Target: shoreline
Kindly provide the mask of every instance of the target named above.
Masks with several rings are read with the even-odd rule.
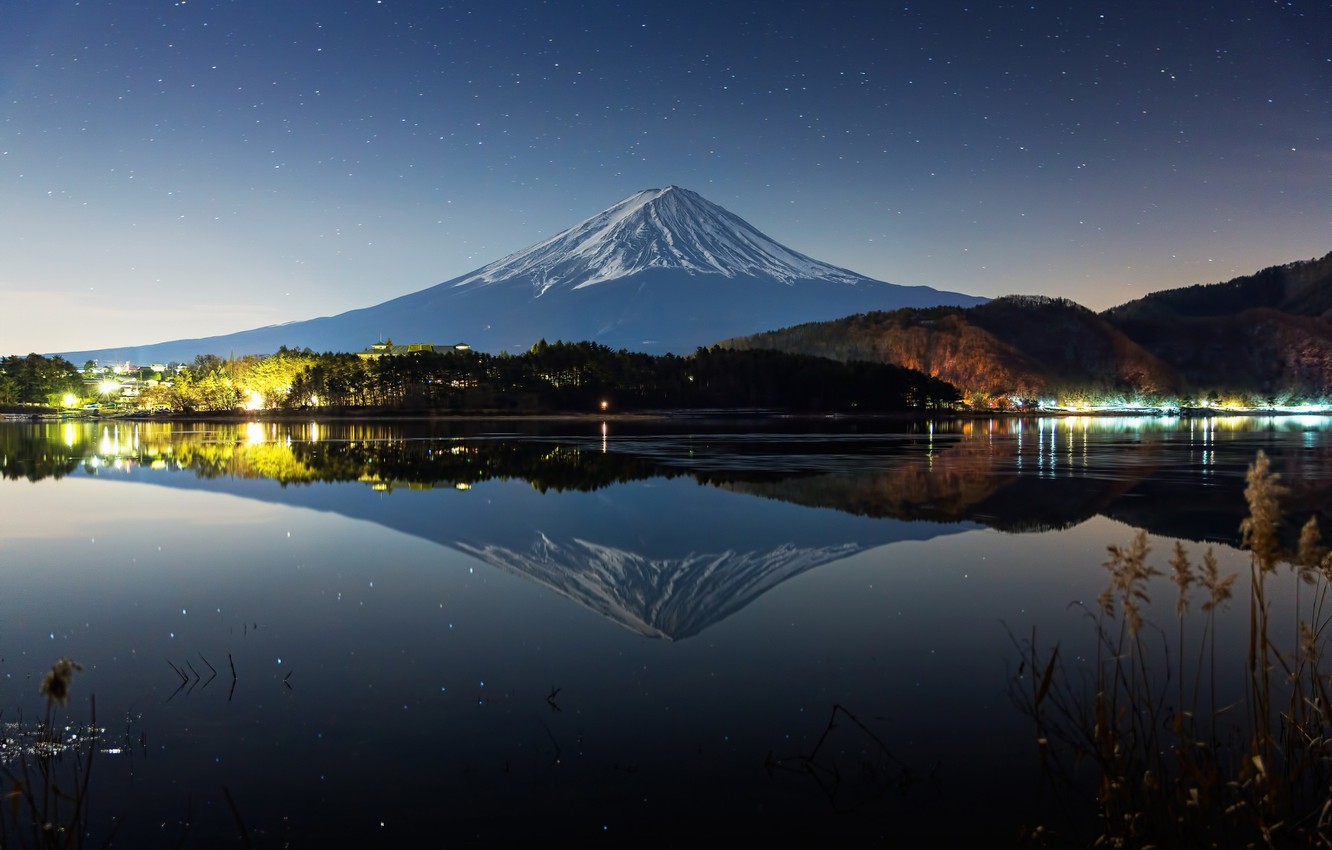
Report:
[[[798,412],[751,408],[719,408],[619,411],[502,411],[446,412],[373,408],[172,413],[65,411],[52,408],[16,408],[11,406],[0,408],[0,418],[7,422],[40,421],[128,421],[165,422],[198,421],[241,423],[246,422],[355,421],[522,422],[642,422],[695,420],[762,421],[836,421],[851,422],[1004,419],[1025,418],[1179,418],[1202,419],[1238,417],[1332,416],[1332,411],[1220,410],[1209,408],[1188,408],[1180,410],[1124,410],[1102,411],[1045,410],[1027,411],[909,411],[874,413]]]

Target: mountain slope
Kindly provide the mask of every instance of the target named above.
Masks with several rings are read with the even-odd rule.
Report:
[[[1233,316],[1252,309],[1268,308],[1294,315],[1328,317],[1332,312],[1332,252],[1323,257],[1272,267],[1225,282],[1192,286],[1156,292],[1107,310],[1106,315],[1117,322],[1161,319]]]
[[[953,383],[966,394],[1028,398],[1062,397],[1066,402],[1118,396],[1166,395],[1193,404],[1209,395],[1258,405],[1287,404],[1332,398],[1332,256],[1270,268],[1227,282],[1158,292],[1097,315],[1069,300],[1008,296],[971,309],[902,310],[800,325],[725,342],[732,348],[767,348],[848,360],[862,359],[914,368]]]
[[[638,192],[608,209],[546,241],[443,285],[456,289],[513,281],[530,286],[538,298],[552,288],[578,289],[656,269],[674,269],[696,274],[714,274],[729,278],[745,276],[768,278],[789,284],[804,280],[826,280],[853,285],[872,286],[879,283],[862,275],[809,258],[775,242],[732,213],[688,190],[672,186]]]
[[[1063,391],[1096,389],[1120,392],[1150,392],[1174,390],[1177,379],[1168,367],[1101,317],[1071,301],[1029,296],[1008,296],[974,308],[905,309],[886,313],[873,313],[764,333],[723,343],[728,347],[745,349],[766,348],[819,355],[839,360],[867,360],[906,366],[953,383],[965,394],[1038,398]]]
[[[1104,315],[1129,337],[1155,352],[1188,386],[1228,393],[1248,393],[1269,401],[1292,395],[1302,398],[1332,397],[1332,253],[1321,258],[1274,267],[1226,282],[1158,292],[1107,311]]]
[[[78,363],[91,357],[139,361],[187,359],[198,353],[268,353],[283,345],[324,350],[358,351],[377,339],[392,338],[399,342],[466,343],[481,351],[525,350],[540,339],[590,340],[615,348],[685,354],[719,339],[807,321],[829,319],[858,312],[942,304],[975,305],[986,299],[928,288],[895,286],[816,260],[782,246],[731,213],[688,190],[672,186],[640,192],[552,238],[452,280],[373,306],[336,315],[209,338],[63,354]]]

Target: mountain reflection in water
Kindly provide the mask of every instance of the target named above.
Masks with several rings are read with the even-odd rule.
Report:
[[[198,478],[269,479],[285,486],[327,482],[358,482],[376,489],[469,488],[490,480],[525,480],[538,491],[596,491],[615,484],[683,476],[729,491],[868,517],[941,523],[974,523],[1014,532],[1066,528],[1101,514],[1161,535],[1238,544],[1244,470],[1258,450],[1265,450],[1301,508],[1327,517],[1332,490],[1325,479],[1330,450],[1323,438],[1326,418],[1292,417],[991,419],[931,422],[820,423],[818,432],[805,423],[777,420],[752,431],[723,421],[669,420],[663,423],[565,423],[553,426],[506,424],[527,431],[494,432],[494,422],[181,424],[146,422],[10,424],[0,430],[0,474],[7,478],[61,477],[81,468],[87,474],[146,478],[142,470],[189,472]],[[154,482],[182,484],[176,477],[155,476]]]
[[[222,788],[262,843],[443,844],[612,834],[651,842],[666,827],[697,837],[720,820],[744,835],[782,833],[797,820],[808,838],[1016,834],[1036,765],[1028,720],[1009,705],[1005,624],[1060,648],[1072,665],[1091,655],[1081,608],[1103,588],[1105,544],[1124,542],[1126,524],[1163,536],[1237,543],[1246,467],[1260,449],[1273,459],[1301,513],[1328,513],[1328,420],[1247,418],[1230,420],[1010,419],[935,422],[666,420],[651,422],[0,423],[0,564],[7,592],[0,596],[0,710],[7,721],[36,699],[35,676],[64,654],[84,665],[67,718],[82,723],[91,692],[108,734],[92,781],[102,837],[108,816],[130,815],[119,837],[130,845],[227,843],[237,831]],[[1244,658],[1242,611],[1217,619],[1219,655]],[[1246,557],[1223,545],[1217,555],[1232,572]],[[842,784],[820,787],[814,771],[835,771]]]

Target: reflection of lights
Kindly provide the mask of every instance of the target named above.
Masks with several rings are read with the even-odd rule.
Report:
[[[74,446],[76,435],[75,429],[72,423],[65,423],[63,430],[63,435],[66,446],[71,448]]]
[[[246,424],[246,440],[248,444],[253,445],[262,444],[265,440],[264,428],[259,422],[250,422]]]
[[[1280,413],[1299,414],[1306,414],[1319,413],[1326,414],[1332,411],[1332,406],[1327,405],[1307,404],[1300,405],[1279,406],[1274,409]]]
[[[312,421],[309,425],[309,438],[310,442],[318,442],[320,437],[318,423]]]
[[[119,449],[118,440],[114,438],[110,430],[104,428],[99,443],[99,454],[109,456],[113,456],[119,453]]]
[[[1328,426],[1328,417],[1324,416],[1308,415],[1291,415],[1293,416],[1282,417],[1282,424],[1289,424],[1301,428],[1316,428]]]

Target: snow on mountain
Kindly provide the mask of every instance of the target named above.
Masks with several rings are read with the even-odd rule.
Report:
[[[826,280],[849,284],[874,282],[865,276],[821,262],[784,247],[727,210],[686,189],[672,186],[638,192],[599,214],[543,242],[495,262],[452,282],[453,287],[484,285],[517,279],[530,283],[538,296],[557,286],[575,290],[654,269],[677,269],[696,274],[717,274],[729,278],[744,275],[769,278],[789,284],[799,280]]]
[[[213,337],[92,351],[61,352],[77,363],[89,358],[142,362],[188,360],[198,353],[266,354],[282,346],[328,351],[357,351],[384,337],[399,342],[466,343],[481,351],[524,351],[540,339],[573,341],[588,340],[619,349],[685,354],[724,339],[815,321],[825,321],[867,311],[942,305],[974,306],[987,300],[959,293],[889,284],[811,258],[779,244],[733,214],[686,189],[672,186],[641,191],[550,239],[454,279],[369,307],[336,315]]]
[[[558,540],[538,531],[530,547],[520,549],[494,544],[476,545],[458,541],[454,547],[502,570],[524,576],[645,637],[678,640],[697,634],[741,609],[780,583],[821,565],[843,559],[864,550],[866,546],[850,542],[803,548],[788,542],[769,549],[748,551],[692,552],[676,558],[658,558],[573,537]]]

